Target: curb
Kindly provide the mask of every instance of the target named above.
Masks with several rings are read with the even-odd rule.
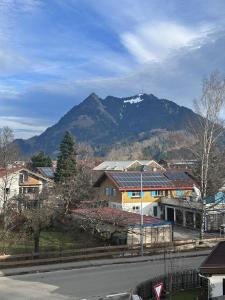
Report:
[[[89,261],[85,264],[69,265],[68,266],[60,264],[60,263],[56,265],[44,265],[42,270],[41,266],[36,266],[37,269],[32,268],[28,269],[29,267],[21,269],[6,269],[0,270],[0,277],[6,277],[31,274],[46,273],[56,271],[63,271],[81,269],[93,267],[100,267],[110,265],[126,264],[135,263],[141,263],[155,261],[160,261],[164,260],[164,257],[162,257],[146,256],[146,258],[138,260],[131,260],[131,258],[121,258],[124,260],[118,261],[118,258],[107,261],[103,261],[99,260],[95,261]],[[207,256],[209,254],[207,253],[195,253],[191,254],[186,253],[186,255],[175,255],[169,258],[178,259],[183,258]]]

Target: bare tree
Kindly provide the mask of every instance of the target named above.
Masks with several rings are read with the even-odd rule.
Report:
[[[91,208],[78,210],[74,210],[74,216],[78,221],[80,227],[86,231],[90,231],[100,237],[106,239],[104,240],[109,241],[115,233],[121,232],[128,233],[128,217],[124,212],[117,209],[112,209],[108,212],[105,211],[104,208],[98,207],[100,208]]]
[[[31,234],[34,242],[34,252],[37,253],[39,252],[40,236],[41,232],[48,227],[51,223],[56,214],[56,209],[49,200],[48,192],[45,190],[40,194],[36,194],[33,200],[25,197],[22,200],[20,197],[20,201],[23,207],[21,211],[21,215],[24,220],[25,231]]]
[[[207,206],[207,198],[217,192],[222,185],[224,178],[224,172],[221,172],[221,155],[223,151],[217,149],[221,148],[220,143],[220,138],[224,138],[224,125],[220,118],[225,101],[225,79],[221,79],[218,73],[213,73],[209,78],[203,81],[202,97],[194,103],[196,112],[199,116],[197,122],[191,126],[191,130],[196,140],[196,144],[193,150],[194,155],[197,161],[197,172],[195,171],[199,182],[200,190],[200,198],[202,209],[202,213],[200,235],[201,240],[204,235]]]
[[[84,200],[89,200],[92,194],[91,173],[91,171],[84,165],[78,165],[77,168],[77,173],[73,176],[72,176],[64,182],[60,183],[57,183],[55,191],[56,195],[59,200],[59,202],[63,205],[64,211],[65,214],[69,214],[70,208],[74,208],[78,207],[80,203]]]
[[[0,133],[0,167],[2,172],[0,180],[0,197],[1,213],[2,213],[4,228],[6,225],[6,215],[7,205],[10,199],[15,194],[12,190],[13,185],[19,181],[18,177],[18,173],[12,172],[12,168],[15,161],[18,160],[19,154],[18,148],[13,142],[14,138],[12,130],[8,127],[4,127]]]

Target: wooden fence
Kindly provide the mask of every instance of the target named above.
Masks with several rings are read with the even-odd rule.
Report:
[[[140,245],[134,245],[132,246],[128,245],[123,245],[119,246],[111,246],[90,248],[76,249],[61,251],[19,254],[20,255],[4,255],[0,256],[0,268],[5,268],[27,266],[46,264],[67,262],[106,258],[116,258],[138,256],[140,255]],[[168,243],[147,244],[144,248],[144,254],[146,255],[161,254],[169,251],[172,252],[192,250],[196,250],[213,247],[216,243],[225,239],[221,238],[215,238],[211,239],[205,239],[201,241],[197,240],[192,240],[176,241]]]
[[[199,277],[199,274],[197,270],[185,270],[183,271],[170,273],[163,276],[159,276],[139,284],[132,293],[139,295],[143,300],[155,299],[153,288],[155,285],[161,282],[163,283],[163,288],[162,299],[165,295],[173,293],[177,291],[192,289],[199,288],[201,287],[201,292],[202,294],[200,299],[206,299],[207,292],[207,288],[205,280]]]

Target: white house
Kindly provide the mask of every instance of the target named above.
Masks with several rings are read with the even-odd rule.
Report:
[[[48,187],[52,185],[52,180],[46,178],[39,174],[33,172],[21,166],[16,166],[18,167],[14,167],[7,169],[0,169],[0,210],[3,206],[3,202],[8,200],[20,194],[25,194],[31,198],[36,194],[41,192],[44,187]]]
[[[208,281],[209,289],[208,287],[209,296],[208,294],[208,299],[225,299],[225,241],[220,241],[217,245],[212,251],[202,264],[200,267],[200,276],[205,277]]]

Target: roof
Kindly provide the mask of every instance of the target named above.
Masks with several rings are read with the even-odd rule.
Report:
[[[82,209],[76,209],[71,212],[75,215],[76,215],[80,216],[84,218],[88,218],[94,219],[108,223],[109,223],[121,226],[140,226],[140,223],[141,215],[135,213],[124,211],[118,209],[112,208],[84,208]],[[143,216],[143,223],[145,227],[152,226],[156,226],[167,225],[171,223],[160,219],[149,216]]]
[[[225,241],[222,241],[218,243],[209,255],[200,266],[200,272],[203,274],[225,274]]]
[[[25,168],[21,166],[16,166],[18,167],[6,168],[8,169],[4,168],[0,168],[0,177],[3,177],[9,174],[12,174],[21,170]]]
[[[49,178],[53,178],[54,176],[54,171],[52,167],[37,167],[37,169],[41,174],[42,175]]]
[[[136,190],[134,189],[141,190],[141,176],[142,178],[142,186],[143,190],[166,189],[177,189],[177,187],[180,189],[192,189],[194,182],[189,176],[185,174],[185,178],[182,177],[182,180],[173,180],[167,177],[165,173],[161,172],[147,171],[142,172],[138,171],[129,171],[123,172],[119,171],[115,172],[111,171],[112,172],[104,172],[99,178],[94,185],[94,187],[99,187],[104,180],[108,177],[117,187],[120,190]]]
[[[20,171],[24,171],[36,177],[45,181],[46,181],[50,182],[51,180],[49,178],[42,175],[38,173],[37,173],[25,168],[21,168]]]
[[[130,167],[134,164],[136,163],[138,164],[147,166],[153,163],[157,165],[158,165],[158,167],[163,169],[163,167],[153,160],[128,160],[124,161],[105,161],[100,164],[93,169],[94,170],[99,171],[116,170],[125,170]]]
[[[135,162],[135,160],[129,160],[125,161],[105,161],[100,164],[101,165],[96,166],[93,170],[123,170],[127,168]]]
[[[194,186],[192,185],[196,184],[194,180],[193,179],[190,174],[184,171],[168,171],[164,173],[167,178],[173,182],[176,187],[189,186]]]
[[[41,175],[42,174],[36,173],[35,172],[28,170],[30,169],[25,168],[22,166],[17,166],[19,167],[14,167],[9,169],[1,168],[0,169],[0,177],[4,177],[4,176],[18,172],[19,172],[23,171],[28,173],[45,181],[50,181],[50,179]]]

